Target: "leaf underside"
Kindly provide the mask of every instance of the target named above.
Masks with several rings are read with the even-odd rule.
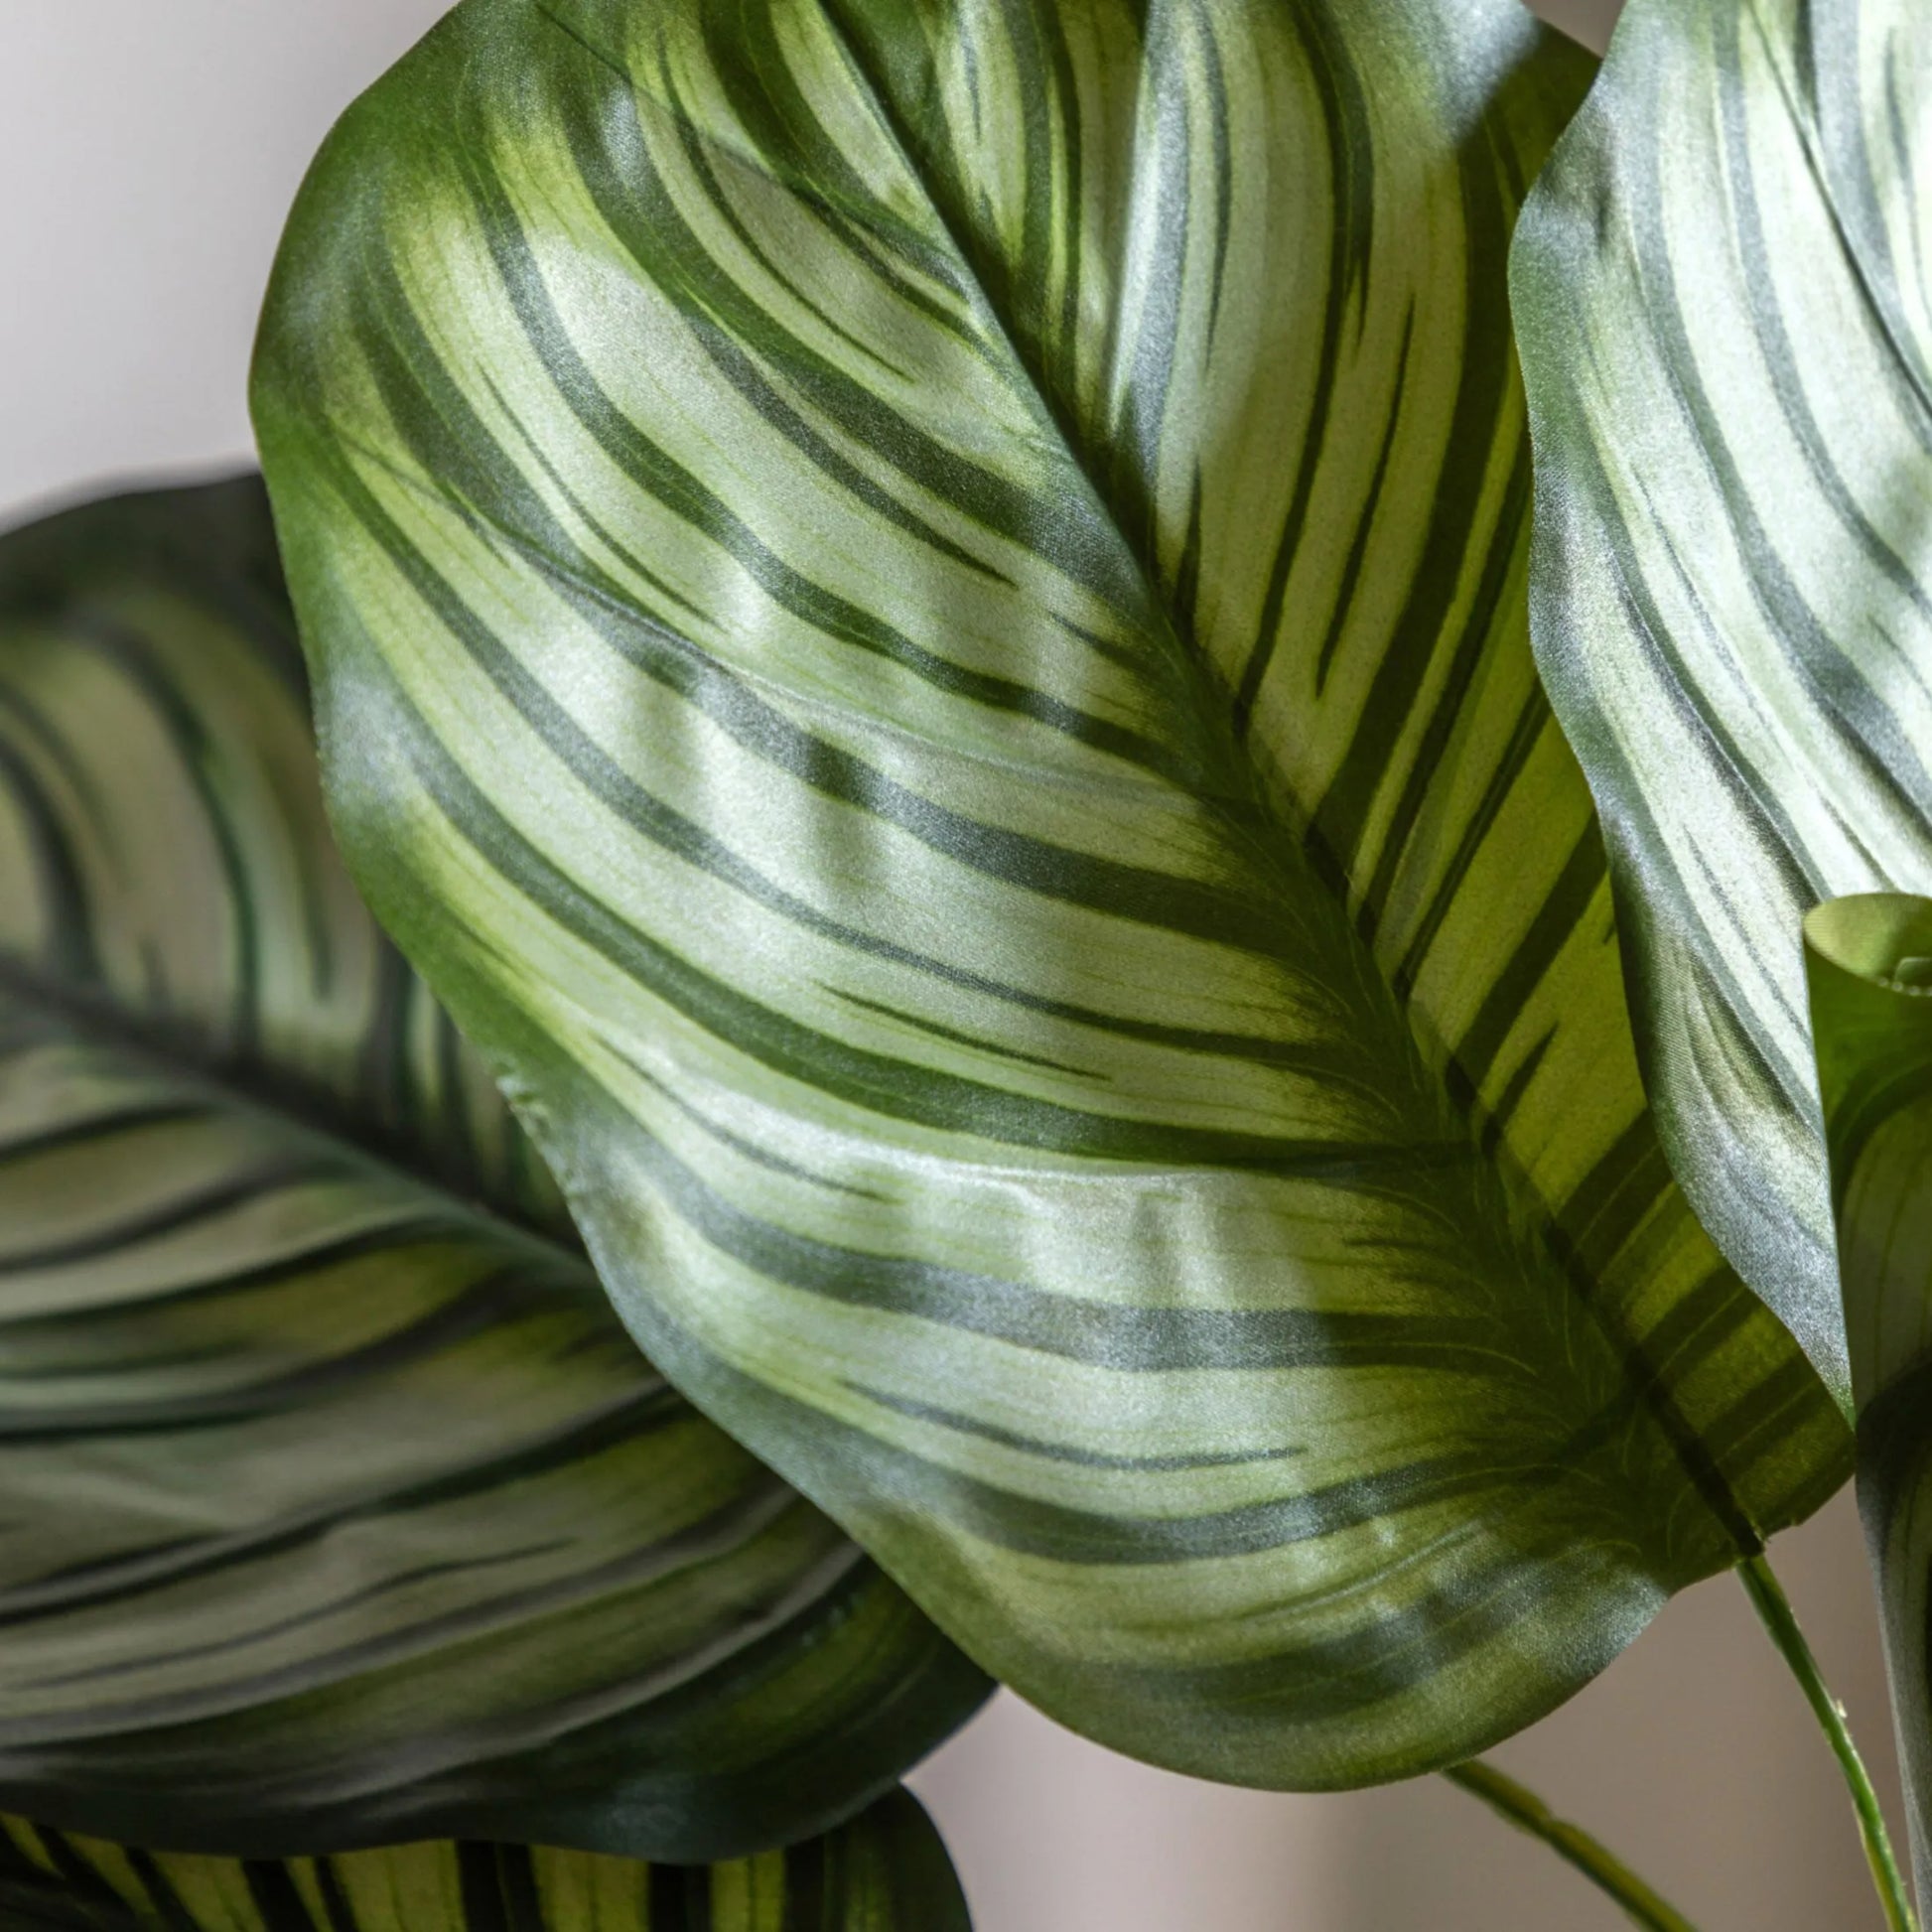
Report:
[[[1802,1354],[1720,1262],[1667,1178],[1631,1056],[1603,858],[1587,791],[1540,695],[1525,630],[1528,450],[1503,294],[1513,209],[1590,68],[1504,0],[1246,3],[468,0],[337,129],[293,215],[257,351],[255,414],[322,708],[325,765],[346,852],[380,918],[506,1076],[628,1324],[685,1393],[843,1522],[974,1656],[1054,1716],[1122,1749],[1206,1775],[1278,1786],[1354,1784],[1459,1758],[1553,1706],[1610,1658],[1667,1596],[1822,1500],[1845,1470],[1846,1428]]]
[[[1901,0],[1631,0],[1598,85],[1529,201],[1512,265],[1539,475],[1533,600],[1540,664],[1608,827],[1639,1043],[1667,1154],[1698,1212],[1738,1270],[1793,1329],[1841,1398],[1850,1399],[1827,1174],[1805,1002],[1800,920],[1820,899],[1882,888],[1932,892],[1932,533],[1923,510],[1932,445],[1932,207],[1922,188],[1932,161],[1932,57],[1921,10]]]
[[[149,1854],[0,1819],[0,1913],[9,1932],[969,1932],[965,1905],[937,1835],[916,1801],[900,1789],[836,1831],[788,1850],[706,1866],[652,1865],[595,1854],[478,1843],[428,1844],[275,1862]]]
[[[0,1804],[44,1821],[146,1845],[273,1858],[452,1832],[690,1861],[739,1856],[818,1830],[861,1807],[968,1713],[986,1683],[833,1524],[703,1419],[650,1368],[609,1310],[548,1178],[487,1074],[365,913],[328,840],[300,669],[258,479],[95,504],[0,539]]]

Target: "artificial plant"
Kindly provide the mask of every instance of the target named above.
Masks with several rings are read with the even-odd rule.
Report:
[[[480,1844],[316,1863],[315,1855],[454,1835],[678,1862],[741,1860],[841,1825],[958,1723],[986,1693],[984,1680],[833,1525],[700,1416],[649,1367],[612,1315],[552,1186],[487,1075],[355,897],[325,827],[305,688],[258,479],[92,503],[0,539],[0,1808],[33,1819],[0,1839],[0,1926],[26,1921],[35,1886],[179,1924],[247,1925],[245,1898],[276,1928],[308,1897],[330,1930],[432,1932],[502,1924],[487,1898],[599,1896],[618,1932],[697,1877],[584,1857],[502,1871]],[[805,1853],[721,1873],[718,1894],[779,1904],[818,1885],[828,1928],[890,1932],[961,1911],[944,1860],[909,1798]],[[245,1859],[154,1861],[151,1850]]]
[[[1545,1712],[1610,1659],[1675,1588],[1738,1561],[1843,1479],[1845,1425],[1792,1340],[1723,1266],[1668,1178],[1630,1054],[1602,857],[1586,790],[1537,687],[1527,634],[1528,450],[1503,272],[1516,199],[1589,78],[1589,62],[1506,1],[1154,10],[1096,0],[933,7],[469,2],[344,117],[299,198],[268,301],[253,381],[256,424],[316,687],[322,756],[346,856],[375,911],[510,1087],[633,1334],[693,1400],[846,1526],[972,1655],[1051,1715],[1108,1743],[1204,1776],[1305,1789],[1364,1782],[1453,1762]]]
[[[1932,538],[1927,525],[1932,316],[1923,180],[1932,148],[1932,66],[1914,10],[1896,0],[1631,1],[1598,83],[1532,196],[1515,250],[1515,308],[1529,381],[1538,483],[1533,611],[1544,679],[1594,787],[1613,857],[1637,1039],[1673,1166],[1713,1236],[1797,1336],[1860,1426],[1861,1484],[1888,1605],[1921,1600],[1927,1533],[1899,1503],[1927,1425],[1901,1389],[1879,1404],[1908,1324],[1911,1262],[1873,1249],[1871,1200],[1910,1206],[1898,1137],[1924,1125],[1882,1077],[1888,1052],[1908,1074],[1917,993],[1866,895],[1932,890]],[[1892,1664],[1925,1899],[1928,1805],[1924,1638],[1891,1615]],[[1854,1205],[1873,1079],[1901,1110],[1886,1138],[1890,1176]],[[1846,906],[1814,913],[1815,1004],[1808,1003],[1801,920],[1840,895]],[[1889,1012],[1886,1028],[1840,1022]]]
[[[1778,1626],[1763,1541],[1837,1488],[1852,1452],[1837,1358],[1799,1300],[1726,1265],[1673,1179],[1638,1077],[1602,834],[1530,653],[1531,450],[1504,273],[1518,206],[1592,77],[1591,62],[1504,0],[466,0],[338,126],[293,212],[263,321],[253,406],[310,680],[296,670],[253,486],[80,514],[186,530],[187,542],[17,536],[27,593],[0,607],[0,796],[21,1052],[47,1057],[59,1121],[23,1132],[22,1214],[94,1215],[17,1346],[58,1400],[77,1360],[117,1395],[18,1479],[44,1484],[28,1602],[124,1577],[88,1642],[194,1719],[181,1740],[118,1709],[54,1627],[26,1682],[66,1726],[58,1753],[0,1758],[26,1888],[59,1893],[65,1828],[128,1841],[84,1860],[123,1907],[165,1909],[153,1849],[250,1857],[194,1881],[330,1924],[319,1854],[429,1832],[692,1863],[836,1832],[782,1866],[829,1926],[943,1925],[958,1893],[907,1799],[851,1818],[1001,1677],[1077,1729],[1162,1764],[1272,1788],[1334,1788],[1440,1767],[1570,1854],[1645,1925],[1682,1917],[1472,1753],[1545,1713],[1604,1665],[1676,1588],[1737,1565]],[[587,1908],[516,1853],[415,1852],[420,1898],[570,1927]],[[744,1882],[598,1866],[648,1925],[691,1886],[722,1931]],[[336,835],[394,954],[343,881],[315,810],[301,711],[311,695]],[[72,1495],[129,1493],[87,1545]],[[242,1249],[167,1246],[240,1213]],[[294,1190],[258,1254],[246,1210]]]

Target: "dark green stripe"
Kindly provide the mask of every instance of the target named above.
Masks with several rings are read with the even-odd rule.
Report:
[[[272,1861],[250,1860],[243,1862],[241,1867],[251,1903],[261,1919],[264,1932],[316,1932],[315,1924],[286,1865]]]
[[[253,1173],[229,1176],[206,1184],[165,1203],[85,1234],[36,1248],[0,1254],[0,1276],[74,1267],[83,1263],[105,1261],[130,1248],[171,1235],[309,1182],[341,1177],[328,1163],[307,1152],[299,1156],[281,1155],[262,1163]]]
[[[1387,774],[1389,747],[1405,741],[1409,720],[1434,681],[1430,673],[1449,631],[1472,554],[1483,559],[1475,596],[1450,648],[1444,689],[1455,696],[1432,712],[1406,782],[1412,799],[1421,796],[1450,739],[1456,712],[1473,698],[1476,667],[1489,645],[1517,546],[1496,539],[1495,532],[1525,532],[1530,460],[1525,439],[1517,441],[1510,481],[1487,541],[1479,541],[1484,490],[1517,370],[1503,291],[1514,210],[1501,205],[1493,170],[1497,133],[1486,124],[1457,156],[1468,301],[1461,365],[1448,441],[1436,474],[1454,484],[1438,489],[1424,547],[1360,707],[1375,729],[1355,733],[1314,814],[1312,834],[1352,874]],[[1378,920],[1387,887],[1361,881]]]
[[[129,1865],[142,1889],[153,1915],[168,1932],[202,1932],[198,1921],[155,1856],[137,1847],[126,1847],[125,1853]],[[357,1932],[351,1924],[345,1932]]]
[[[1405,1367],[1493,1375],[1497,1348],[1509,1349],[1507,1331],[1491,1317],[1282,1309],[1142,1306],[1087,1299],[913,1258],[871,1253],[799,1235],[749,1212],[633,1125],[621,1144],[676,1213],[712,1245],[766,1278],[846,1306],[918,1317],[1116,1372]],[[1389,1178],[1392,1187],[1414,1175],[1400,1170]]]
[[[71,648],[85,647],[116,667],[140,694],[153,720],[161,726],[175,751],[181,774],[200,805],[205,827],[215,853],[225,905],[231,916],[231,951],[224,976],[228,994],[225,1021],[233,1053],[245,1055],[259,1048],[262,948],[250,878],[239,839],[213,779],[221,763],[221,750],[212,743],[205,720],[189,706],[179,682],[159,664],[153,640],[121,621],[90,615],[83,608],[69,627]]]
[[[1469,1025],[1453,1043],[1455,1060],[1476,1093],[1485,1085],[1502,1049],[1571,939],[1598,897],[1607,870],[1600,836],[1593,821],[1586,826],[1525,933],[1492,981]],[[1605,896],[1600,912],[1607,937],[1609,908]]]
[[[214,1573],[231,1565],[275,1555],[321,1540],[345,1522],[420,1509],[471,1496],[567,1467],[622,1446],[649,1430],[670,1426],[690,1413],[681,1399],[661,1385],[644,1393],[628,1395],[603,1412],[572,1423],[536,1443],[523,1445],[482,1462],[438,1473],[390,1490],[337,1504],[311,1518],[226,1536],[199,1537],[54,1573],[0,1592],[0,1626],[130,1599],[150,1590]]]
[[[1287,586],[1296,561],[1303,553],[1316,479],[1325,452],[1345,331],[1351,307],[1359,298],[1359,312],[1366,312],[1374,203],[1375,176],[1369,112],[1362,81],[1327,4],[1307,4],[1290,12],[1317,97],[1328,168],[1329,247],[1323,288],[1321,338],[1290,503],[1277,540],[1255,634],[1236,680],[1231,720],[1237,742],[1247,742],[1254,708],[1282,640]]]
[[[936,1403],[916,1401],[849,1378],[844,1385],[867,1399],[914,1420],[924,1421],[1054,1461],[1108,1471],[1163,1473],[1199,1469],[1247,1466],[1297,1457],[1308,1452],[1307,1445],[1276,1446],[1244,1451],[1231,1450],[1163,1455],[1107,1454],[1009,1429]]]
[[[15,1411],[0,1406],[0,1446],[16,1447],[71,1444],[200,1428],[222,1428],[265,1418],[284,1418],[300,1407],[352,1395],[353,1386],[453,1352],[464,1343],[540,1310],[551,1298],[510,1270],[470,1285],[441,1306],[357,1347],[260,1381],[151,1401],[90,1403],[84,1410],[51,1414],[31,1406]]]
[[[784,1892],[781,1932],[845,1932],[841,1895],[843,1890],[834,1873],[845,1863],[831,1854],[827,1841],[819,1838],[788,1848],[783,1855]]]
[[[381,1254],[403,1259],[415,1248],[431,1245],[480,1245],[480,1229],[463,1226],[452,1211],[399,1214],[394,1219],[339,1237],[325,1232],[316,1246],[258,1263],[248,1263],[151,1292],[137,1285],[125,1298],[92,1302],[83,1310],[65,1311],[53,1310],[30,1316],[8,1317],[3,1325],[12,1334],[85,1327],[118,1311],[152,1314],[198,1302],[255,1293]],[[575,1272],[575,1262],[560,1257],[556,1273]]]
[[[318,1857],[313,1863],[325,1915],[327,1932],[362,1932],[350,1902],[348,1891],[337,1869],[336,1859],[329,1857]]]
[[[87,906],[84,874],[69,831],[53,799],[26,759],[4,736],[0,736],[0,784],[6,787],[31,850],[39,899],[46,906],[54,932],[38,963],[52,975],[76,981],[98,978],[100,966]],[[0,708],[13,702],[12,695],[0,686]]]
[[[453,1645],[513,1620],[534,1624],[550,1613],[630,1588],[646,1593],[672,1569],[735,1554],[768,1532],[783,1510],[803,1507],[774,1476],[761,1489],[750,1485],[707,1517],[643,1546],[552,1582],[523,1587],[433,1616],[416,1614],[407,1623],[308,1656],[299,1664],[251,1672],[233,1669],[222,1676],[217,1691],[223,1707],[234,1698],[258,1707],[399,1663],[433,1645]],[[206,1683],[189,1692],[154,1695],[113,1704],[99,1699],[88,1702],[88,1719],[114,1728],[143,1728],[206,1719],[210,1691]],[[627,1675],[601,1679],[593,1695],[602,1708],[619,1699],[632,1711],[683,1680],[694,1662],[716,1643],[716,1632],[706,1629],[695,1649],[633,1665]],[[0,1713],[0,1738],[15,1750],[64,1735],[71,1718],[6,1720]],[[555,1726],[560,1711],[555,1706],[541,1713],[544,1725]],[[336,1608],[358,1601],[358,1591]]]
[[[715,1932],[712,1923],[710,1874],[705,1868],[664,1864],[652,1865],[649,1876],[647,1924],[650,1932]]]
[[[385,739],[411,759],[426,790],[477,851],[541,911],[677,1010],[772,1067],[880,1113],[984,1138],[1100,1159],[1266,1169],[1275,1173],[1337,1176],[1381,1165],[1449,1166],[1473,1160],[1473,1148],[1436,1141],[1392,1148],[1275,1138],[1084,1112],[858,1049],[800,1025],[700,971],[580,889],[488,802],[426,724],[391,686]]]
[[[131,1102],[110,1113],[93,1114],[0,1144],[0,1169],[14,1167],[70,1150],[95,1147],[104,1142],[157,1127],[218,1120],[220,1110],[210,1101]],[[0,1066],[0,1076],[10,1070]]]
[[[457,1845],[460,1893],[465,1932],[521,1932],[512,1919],[497,1874],[497,1847],[468,1840]]]

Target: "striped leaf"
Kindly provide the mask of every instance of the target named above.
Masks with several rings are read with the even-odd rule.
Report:
[[[418,1845],[275,1862],[149,1854],[0,1819],[0,1906],[8,1932],[968,1932],[966,1906],[937,1834],[914,1799],[899,1789],[836,1831],[798,1846],[709,1866],[651,1865],[595,1854],[462,1842]]]
[[[1667,1152],[1693,1203],[1733,1264],[1788,1323],[1840,1397],[1850,1398],[1805,993],[1799,922],[1820,899],[1876,888],[1932,891],[1932,531],[1924,514],[1932,342],[1925,180],[1932,165],[1932,47],[1909,0],[1631,0],[1596,90],[1532,197],[1515,251],[1514,281],[1540,480],[1533,591],[1537,651],[1558,712],[1587,771],[1609,834],[1639,1041]]]
[[[1269,1785],[1345,1785],[1456,1759],[1550,1708],[1615,1653],[1673,1588],[1725,1565],[1841,1480],[1847,1432],[1805,1359],[1720,1263],[1671,1185],[1643,1112],[1589,798],[1540,696],[1526,635],[1527,445],[1504,301],[1516,201],[1590,70],[1508,0],[467,0],[336,131],[292,217],[257,356],[255,411],[318,688],[337,819],[377,914],[508,1075],[626,1320],[683,1390],[849,1527],[973,1655],[1053,1715],[1116,1746],[1195,1772]]]
[[[325,832],[300,668],[258,480],[93,505],[0,540],[0,1804],[51,1823],[152,1846],[272,1858],[444,1833],[538,1840],[638,1857],[732,1858],[817,1830],[861,1806],[973,1708],[985,1682],[832,1524],[689,1407],[650,1368],[612,1313],[537,1162],[484,1071],[361,908]]]
[[[1888,893],[1841,897],[1812,911],[1805,923],[1808,982],[1828,1146],[1852,1382],[1858,1410],[1859,1495],[1879,1591],[1893,1702],[1911,1806],[1912,1842],[1920,1899],[1932,1901],[1932,900]]]

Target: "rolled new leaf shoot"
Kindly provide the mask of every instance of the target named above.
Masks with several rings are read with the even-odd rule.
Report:
[[[1848,896],[1819,907],[1805,921],[1805,956],[1830,1162],[1847,1335],[1858,1410],[1858,1491],[1879,1592],[1893,1704],[1911,1810],[1911,1843],[1921,1905],[1932,1893],[1932,900],[1904,895]]]

